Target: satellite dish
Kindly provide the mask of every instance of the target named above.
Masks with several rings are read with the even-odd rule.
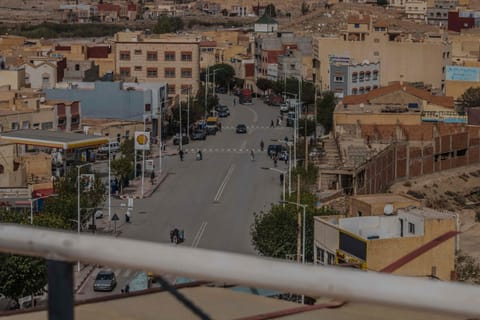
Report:
[[[384,214],[387,215],[392,215],[394,210],[394,208],[392,204],[386,204],[384,208]]]

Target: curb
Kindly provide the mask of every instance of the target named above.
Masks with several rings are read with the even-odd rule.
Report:
[[[159,177],[159,181],[156,184],[151,190],[145,193],[143,198],[149,198],[159,187],[167,177],[169,174],[168,172]]]
[[[83,278],[83,279],[79,281],[79,282],[76,286],[74,290],[74,293],[78,293],[76,292],[83,286],[86,281],[96,268],[96,265],[90,265],[86,268],[90,267],[91,268],[86,274]]]

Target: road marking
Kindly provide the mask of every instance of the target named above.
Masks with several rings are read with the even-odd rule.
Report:
[[[241,145],[240,150],[245,149],[247,142],[248,141],[244,140]]]
[[[204,221],[199,228],[199,229],[196,233],[194,238],[192,242],[192,247],[195,248],[197,247],[205,231],[206,227],[208,223],[205,221]]]
[[[232,164],[229,169],[227,173],[218,190],[214,199],[214,202],[218,202],[219,201],[224,190],[227,184],[233,173],[235,166],[236,165]]]
[[[256,111],[250,107],[242,105],[242,106],[248,110],[250,110],[254,115],[253,123],[254,122],[255,124],[258,120],[258,115]]]

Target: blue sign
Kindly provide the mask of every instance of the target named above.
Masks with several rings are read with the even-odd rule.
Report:
[[[447,66],[446,69],[446,80],[460,81],[479,82],[480,80],[480,68],[472,67],[451,66]]]

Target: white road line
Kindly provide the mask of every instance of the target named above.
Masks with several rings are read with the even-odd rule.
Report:
[[[214,202],[218,202],[219,201],[224,190],[227,184],[233,173],[235,166],[236,165],[232,164],[229,169],[227,173],[218,190],[214,199]]]
[[[196,248],[198,245],[202,237],[208,223],[205,220],[201,225],[196,233],[192,242],[192,247]]]

